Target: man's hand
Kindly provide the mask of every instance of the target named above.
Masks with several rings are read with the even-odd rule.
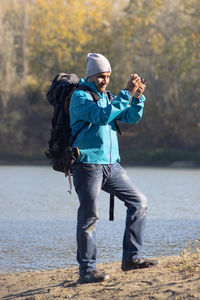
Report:
[[[146,85],[141,82],[140,83],[139,88],[137,90],[134,96],[136,98],[140,98],[142,95],[146,87]]]
[[[127,88],[126,88],[129,92],[131,95],[132,98],[133,94],[136,98],[140,98],[142,94],[143,93],[146,86],[141,82],[141,78],[136,74],[132,74],[127,84]]]

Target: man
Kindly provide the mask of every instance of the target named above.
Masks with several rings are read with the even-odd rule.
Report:
[[[109,279],[107,274],[99,274],[96,270],[96,251],[95,228],[96,221],[98,220],[97,201],[101,189],[117,197],[122,200],[127,208],[126,224],[123,242],[122,270],[125,271],[153,266],[158,262],[150,260],[142,260],[141,255],[146,214],[147,207],[146,198],[133,184],[123,168],[119,164],[120,159],[119,154],[115,120],[121,121],[127,123],[138,123],[142,117],[145,98],[143,94],[145,87],[140,78],[137,74],[132,74],[127,84],[126,88],[121,90],[117,96],[110,102],[107,95],[106,90],[110,80],[111,68],[109,61],[103,55],[96,53],[88,53],[87,60],[86,78],[80,79],[79,88],[73,93],[70,103],[70,125],[72,129],[72,135],[81,130],[72,146],[78,147],[80,151],[80,156],[76,163],[72,167],[74,186],[80,202],[77,219],[77,258],[79,265],[80,277],[78,281],[82,283],[89,282],[96,282]],[[99,98],[98,102],[93,101],[92,95],[85,90],[80,88],[84,86],[92,90]]]

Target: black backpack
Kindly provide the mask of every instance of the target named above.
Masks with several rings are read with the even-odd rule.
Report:
[[[49,145],[48,149],[45,153],[51,164],[54,170],[64,172],[67,176],[71,165],[78,157],[78,149],[70,147],[74,140],[70,142],[71,132],[69,114],[69,109],[70,99],[73,92],[78,86],[79,78],[76,74],[70,73],[58,73],[52,81],[51,85],[47,92],[47,99],[54,109],[52,121],[51,135],[48,144]]]

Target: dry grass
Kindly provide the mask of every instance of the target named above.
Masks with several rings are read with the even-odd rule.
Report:
[[[187,277],[196,273],[200,273],[200,239],[197,239],[196,241],[196,245],[189,243],[188,245],[181,254],[180,257],[181,259],[179,267],[178,267],[181,273],[184,273]]]

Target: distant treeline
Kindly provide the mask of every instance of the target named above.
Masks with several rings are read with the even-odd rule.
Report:
[[[200,148],[200,54],[199,50],[200,38],[199,27],[200,0],[129,0],[100,0],[81,1],[77,0],[0,0],[0,7],[0,161],[8,160],[41,159],[44,155],[50,133],[50,125],[52,110],[45,97],[46,92],[52,78],[59,72],[72,72],[84,77],[86,64],[85,57],[88,52],[97,52],[102,53],[110,60],[112,67],[111,82],[109,88],[116,93],[125,86],[131,73],[137,73],[147,79],[147,88],[145,92],[147,99],[145,106],[143,119],[139,124],[127,126],[121,123],[122,136],[119,137],[122,156],[129,162],[149,162],[160,161],[187,160],[200,161],[198,152]]]

